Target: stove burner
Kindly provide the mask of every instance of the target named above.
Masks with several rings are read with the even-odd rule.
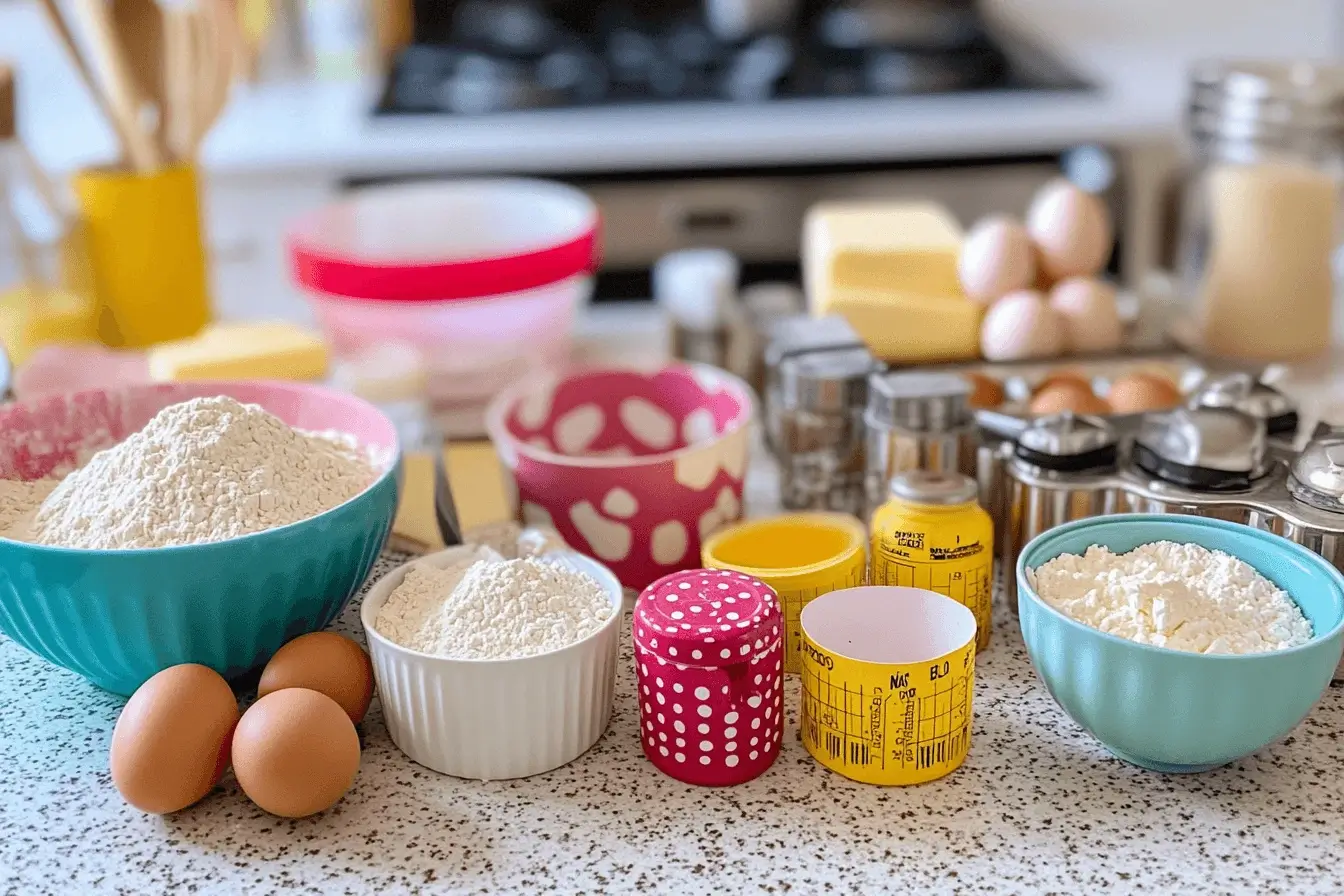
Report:
[[[787,28],[729,42],[718,38],[698,13],[699,4],[679,4],[696,10],[640,16],[633,9],[666,8],[669,3],[601,7],[595,12],[576,14],[567,6],[522,0],[463,0],[418,4],[438,16],[420,22],[420,41],[404,49],[395,61],[377,114],[480,114],[531,109],[701,101],[724,101],[753,104],[788,99],[832,97],[880,97],[979,90],[1081,89],[1087,86],[1039,51],[985,30],[972,5],[939,0],[893,4],[879,0],[853,0],[839,5],[819,4]],[[1030,68],[1014,66],[1006,49],[1031,62]]]

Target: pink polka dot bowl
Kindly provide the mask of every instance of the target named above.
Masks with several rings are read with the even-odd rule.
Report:
[[[698,564],[702,541],[723,525],[740,518],[753,404],[749,387],[738,378],[706,365],[673,364],[652,371],[620,368],[584,369],[519,384],[497,396],[487,413],[487,427],[504,466],[513,479],[523,519],[530,524],[554,527],[575,550],[599,559],[612,569],[625,587],[639,589],[666,574]]]
[[[766,771],[778,755],[782,740],[783,625],[776,593],[759,580],[734,571],[698,569],[671,574],[647,586],[636,603],[632,624],[640,718],[640,736],[644,754],[659,770],[680,781],[701,786],[728,786],[751,780]]]

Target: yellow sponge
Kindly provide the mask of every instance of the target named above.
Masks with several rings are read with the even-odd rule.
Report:
[[[209,325],[195,337],[160,344],[147,351],[151,378],[160,381],[219,379],[272,379],[310,381],[324,378],[328,359],[326,345],[317,334],[293,324],[282,322],[226,322]]]

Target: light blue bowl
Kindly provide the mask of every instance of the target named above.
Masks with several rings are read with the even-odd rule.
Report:
[[[1218,767],[1253,753],[1285,736],[1308,714],[1330,682],[1344,648],[1344,577],[1321,557],[1272,533],[1225,521],[1180,515],[1136,514],[1084,519],[1049,530],[1028,543],[1017,561],[1021,629],[1029,656],[1051,695],[1070,716],[1122,760],[1159,772],[1198,772]],[[1065,553],[1082,554],[1093,544],[1124,553],[1143,544],[1162,540],[1198,544],[1242,559],[1289,594],[1313,627],[1313,641],[1297,648],[1254,655],[1203,655],[1138,644],[1088,627],[1051,608],[1032,590],[1025,572]]]
[[[389,535],[397,504],[401,467],[399,455],[370,488],[343,504],[309,520],[221,542],[141,550],[78,550],[41,546],[0,539],[0,631],[28,650],[114,693],[128,695],[159,670],[181,663],[203,663],[232,680],[264,664],[290,638],[328,626],[363,585]],[[39,431],[78,435],[78,427],[114,422],[114,439],[138,428],[160,407],[195,396],[225,394],[262,405],[291,424],[312,430],[336,429],[354,434],[366,444],[396,448],[393,426],[377,409],[355,398],[308,385],[273,383],[183,383],[80,395],[28,406],[12,405],[0,412],[0,428],[45,420]],[[12,461],[0,444],[0,467]]]

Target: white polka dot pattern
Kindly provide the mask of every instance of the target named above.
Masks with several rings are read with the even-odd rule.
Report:
[[[642,696],[647,688],[654,702],[640,702],[644,753],[661,771],[688,783],[713,786],[729,785],[752,779],[767,769],[778,754],[782,732],[777,711],[782,685],[783,640],[778,598],[768,586],[744,574],[718,570],[695,570],[669,575],[646,588],[636,605],[633,626],[637,675]],[[745,743],[748,730],[756,735],[752,750]],[[667,752],[663,746],[671,740],[679,752]]]

